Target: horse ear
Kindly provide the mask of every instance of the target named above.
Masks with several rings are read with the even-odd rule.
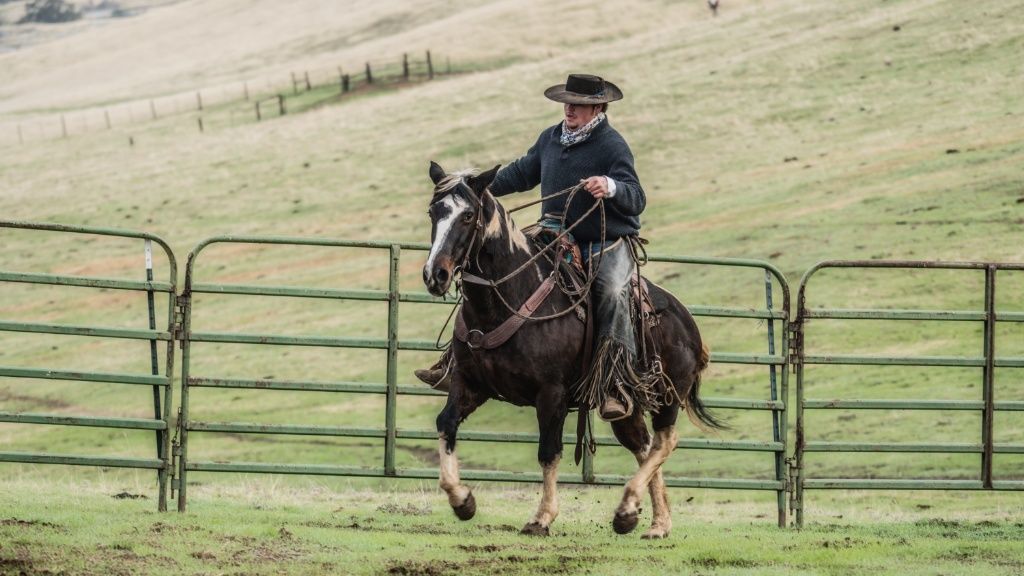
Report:
[[[442,167],[432,160],[430,163],[429,174],[431,179],[435,185],[435,186],[439,184],[442,179],[446,176],[446,174]]]
[[[480,174],[472,178],[468,182],[470,186],[478,195],[482,194],[493,181],[501,165],[500,164],[495,166],[491,169]]]

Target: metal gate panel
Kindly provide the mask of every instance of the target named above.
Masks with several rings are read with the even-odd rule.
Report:
[[[999,270],[1023,271],[1024,264],[964,262],[890,261],[828,261],[817,264],[803,276],[799,290],[798,313],[793,329],[798,352],[792,360],[797,372],[797,405],[794,506],[797,526],[803,525],[804,491],[808,489],[901,489],[934,490],[1024,490],[1024,481],[994,479],[992,472],[993,454],[998,453],[1024,454],[1024,444],[995,443],[993,438],[994,416],[997,411],[1024,411],[1024,401],[995,401],[994,368],[1024,368],[1024,358],[1000,356],[996,353],[995,329],[998,322],[1024,322],[1024,313],[996,310],[996,277]],[[848,309],[808,308],[807,289],[813,276],[821,270],[831,268],[977,271],[984,276],[985,296],[983,310],[940,310]],[[806,323],[810,320],[924,320],[950,322],[983,322],[983,353],[979,356],[926,356],[812,355],[807,353]],[[982,369],[981,398],[977,400],[885,399],[819,399],[806,397],[803,369],[808,365],[972,367]],[[982,425],[974,442],[926,442],[872,443],[810,440],[804,411],[830,409],[887,410],[948,410],[981,412]],[[807,452],[930,453],[979,453],[981,465],[977,480],[937,479],[811,478],[805,472],[804,461]]]
[[[155,431],[156,449],[154,458],[1,451],[0,461],[39,464],[55,464],[150,469],[158,471],[158,509],[166,511],[167,481],[170,467],[168,434],[173,372],[176,283],[176,262],[172,251],[162,239],[148,233],[92,227],[9,221],[0,221],[0,228],[79,234],[89,236],[104,236],[143,240],[139,256],[145,256],[146,281],[34,273],[0,270],[0,282],[122,290],[146,293],[149,304],[149,330],[0,320],[0,331],[99,338],[146,340],[150,342],[151,375],[58,370],[41,367],[22,367],[0,366],[0,377],[26,378],[152,386],[154,418],[118,418],[0,411],[0,422],[32,424],[93,427]],[[151,247],[154,242],[164,251],[169,264],[168,281],[153,281]],[[157,330],[154,306],[154,293],[166,294],[169,300],[167,328]],[[161,341],[166,347],[166,361],[162,375],[157,360],[157,346]]]
[[[399,289],[398,269],[402,251],[429,251],[427,244],[226,236],[202,241],[189,255],[184,292],[179,300],[184,322],[182,333],[182,395],[179,423],[180,447],[175,448],[178,475],[171,487],[178,489],[178,510],[187,508],[187,472],[240,472],[432,479],[439,477],[436,469],[395,467],[396,440],[436,440],[436,430],[398,429],[395,415],[399,395],[445,396],[424,386],[400,386],[397,382],[397,354],[399,350],[436,351],[434,341],[398,339],[399,310],[401,303],[452,303],[423,292],[406,292]],[[207,246],[222,243],[377,249],[387,256],[390,264],[388,291],[202,283],[196,280],[197,257]],[[388,302],[388,339],[380,339],[196,332],[191,326],[195,294],[278,296]],[[205,342],[263,345],[295,345],[387,350],[386,383],[285,381],[197,376],[190,366],[191,346]],[[360,393],[386,395],[383,428],[195,421],[189,414],[189,390],[200,387]],[[189,457],[189,433],[222,432],[241,434],[287,434],[385,439],[383,465],[372,467],[304,464],[196,461]],[[762,365],[780,371],[781,385],[776,387],[774,377],[766,399],[706,398],[705,405],[714,408],[772,411],[773,417],[773,437],[762,441],[686,439],[679,442],[679,448],[768,452],[773,453],[774,480],[715,478],[665,478],[668,486],[768,490],[778,493],[779,524],[784,526],[786,479],[786,415],[788,331],[781,329],[781,352],[770,349],[768,354],[712,353],[712,362]],[[695,315],[764,320],[772,331],[776,320],[786,325],[789,306],[789,290],[783,274],[769,264],[753,260],[655,257],[650,261],[684,264],[760,268],[766,275],[766,309],[752,309],[690,306],[691,312]],[[512,443],[537,443],[537,433],[460,430],[459,440]],[[540,473],[481,470],[464,470],[460,474],[464,479],[477,481],[542,482]],[[620,485],[629,479],[624,475],[594,474],[592,457],[586,450],[580,476],[563,476],[562,483]],[[771,280],[777,281],[783,290],[783,306],[778,309],[771,309]],[[604,446],[619,445],[613,437],[598,437],[594,443]],[[566,434],[562,441],[575,444],[575,434]]]

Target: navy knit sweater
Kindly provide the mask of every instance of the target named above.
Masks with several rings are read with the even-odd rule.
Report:
[[[646,206],[646,198],[635,171],[633,156],[627,143],[606,119],[596,126],[588,140],[565,148],[560,143],[561,123],[544,130],[536,142],[525,155],[503,167],[497,174],[490,187],[491,193],[497,196],[530,190],[540,183],[542,196],[550,195],[575,185],[582,179],[594,176],[607,176],[616,182],[616,195],[605,202],[606,222],[606,239],[611,240],[637,233],[640,228],[639,216]],[[567,195],[544,201],[541,206],[544,214],[565,212],[567,226],[575,222],[597,201],[587,192],[583,190],[577,192],[570,206],[566,208]],[[600,210],[596,210],[571,232],[578,242],[595,242],[601,239]]]

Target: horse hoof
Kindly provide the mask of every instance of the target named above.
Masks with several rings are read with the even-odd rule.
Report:
[[[525,535],[534,536],[549,536],[549,527],[543,526],[536,522],[530,522],[523,527],[520,533]]]
[[[469,494],[461,506],[453,507],[453,511],[460,520],[465,521],[472,519],[475,515],[476,509],[475,499],[472,493]]]
[[[638,523],[639,517],[637,512],[622,514],[616,512],[613,522],[613,528],[616,533],[621,535],[630,533],[635,529]]]

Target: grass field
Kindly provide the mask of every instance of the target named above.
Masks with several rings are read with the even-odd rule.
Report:
[[[714,20],[700,2],[568,3],[486,1],[353,3],[346,11],[302,1],[284,14],[279,2],[163,3],[139,17],[82,29],[0,57],[0,214],[3,218],[149,230],[168,240],[178,260],[180,286],[188,250],[213,234],[252,234],[426,242],[427,162],[433,158],[449,169],[505,163],[523,152],[560,111],[539,94],[570,71],[593,70],[617,82],[627,96],[609,115],[632,146],[649,202],[643,226],[654,253],[753,258],[778,265],[795,293],[801,274],[818,261],[831,258],[1024,261],[1024,148],[1021,1],[966,4],[952,0],[729,1]],[[1012,574],[1021,570],[1022,500],[1019,494],[812,492],[808,498],[809,529],[795,533],[774,529],[774,494],[672,490],[677,528],[669,544],[613,538],[607,526],[617,491],[564,488],[563,511],[550,544],[524,541],[504,527],[521,525],[535,504],[535,487],[481,487],[479,519],[458,525],[431,484],[191,473],[189,514],[156,515],[151,474],[5,464],[0,469],[0,573],[270,572],[303,573],[595,572]],[[195,111],[73,136],[17,143],[12,126],[129,101],[139,102],[309,67],[343,65],[430,48],[475,71],[415,86],[375,91],[258,123],[243,101],[204,109],[205,134],[197,133]],[[386,289],[387,255],[364,250],[298,249],[222,245],[204,251],[196,268],[200,281]],[[384,338],[386,305],[211,295],[195,299],[194,330]],[[810,283],[809,307],[981,310],[984,275],[974,272],[825,272]],[[370,351],[202,344],[194,349],[193,374],[224,377],[381,382],[385,355]],[[384,399],[347,394],[201,390],[191,402],[194,419],[381,427]],[[808,354],[981,355],[981,322],[814,321],[808,326]],[[810,367],[807,373],[808,398],[981,399],[980,368]],[[3,230],[0,270],[143,278],[141,243]],[[847,411],[809,412],[808,440],[980,442],[979,412]],[[3,284],[0,315],[5,320],[145,328],[146,299],[117,291]],[[0,366],[149,373],[146,342],[0,332]],[[0,381],[0,411],[148,417],[152,408],[148,387],[5,378]],[[193,437],[194,459],[380,465],[382,440],[207,434]],[[977,479],[977,454],[812,454],[806,466],[815,477]],[[1,450],[151,456],[153,433],[0,423]],[[658,264],[647,274],[693,305],[763,307],[764,281],[759,272]],[[686,450],[668,462],[669,473],[688,476],[769,479],[775,475],[770,454]],[[536,471],[535,446],[464,442],[459,455],[468,469]],[[716,364],[705,379],[705,396],[767,399],[768,369]],[[707,318],[700,326],[715,352],[767,352],[765,323]],[[490,403],[464,425],[465,430],[535,431],[532,413]],[[433,339],[448,308],[402,304],[400,337]],[[430,429],[441,404],[437,398],[401,397],[397,414],[404,429]],[[769,414],[724,410],[733,427],[722,439],[771,440]],[[999,273],[998,309],[1024,311],[1024,273]],[[398,467],[435,466],[435,441],[399,441]],[[995,335],[999,355],[1024,357],[1024,324],[1004,324]],[[999,412],[996,443],[1024,442],[1024,413]],[[1021,369],[996,370],[997,400],[1024,400]],[[627,473],[635,464],[623,450],[601,448],[597,472]],[[997,454],[996,478],[1024,480],[1024,454]],[[422,255],[405,253],[400,289],[419,292]],[[402,385],[433,355],[402,352],[398,374]],[[167,278],[167,259],[157,255],[157,279]],[[148,500],[112,500],[120,492],[148,495]],[[116,50],[153,38],[144,50]],[[709,438],[690,428],[684,438]]]

